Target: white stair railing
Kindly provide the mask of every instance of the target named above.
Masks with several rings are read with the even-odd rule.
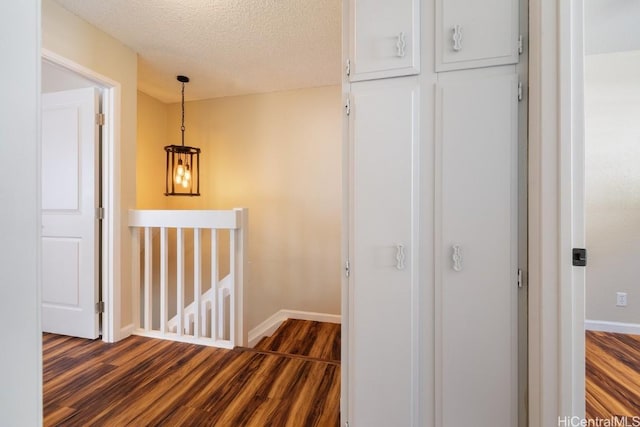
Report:
[[[133,273],[132,277],[135,330],[133,334],[225,348],[246,345],[243,317],[243,289],[246,267],[247,209],[235,209],[226,211],[179,210],[129,210],[129,224],[132,234]],[[229,230],[229,274],[219,281],[218,248],[218,230]],[[203,292],[202,231],[206,229],[210,230],[211,254],[205,262],[210,263],[210,287]],[[188,258],[193,258],[193,275],[191,283],[186,283],[185,271]],[[154,276],[154,244],[159,236],[159,268]],[[175,229],[175,257],[170,258],[169,229]],[[185,247],[185,230],[193,230],[193,249]],[[184,303],[186,286],[193,286],[193,301],[188,304]],[[171,298],[175,304],[175,315],[169,318],[169,305]],[[170,265],[176,276],[169,277]],[[159,295],[154,295],[154,288]]]
[[[200,331],[205,335],[210,336],[211,321],[208,321],[208,316],[210,316],[211,303],[214,297],[212,287],[202,294],[200,306],[201,314]],[[227,275],[224,279],[220,280],[218,288],[217,307],[218,313],[224,313],[224,301],[230,296],[232,284],[230,275]],[[186,334],[195,334],[195,320],[197,316],[195,312],[195,301],[184,308],[183,326]],[[178,326],[178,316],[176,315],[169,320],[167,325],[169,332],[177,332]],[[218,321],[218,336],[221,337],[225,335],[225,325],[224,321]]]

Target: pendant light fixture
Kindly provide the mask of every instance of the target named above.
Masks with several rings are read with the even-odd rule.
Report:
[[[181,145],[169,145],[164,147],[166,154],[166,175],[165,179],[166,187],[165,196],[200,196],[199,187],[200,178],[199,159],[201,150],[195,147],[185,146],[184,103],[184,97],[185,83],[189,82],[189,77],[178,75],[177,80],[182,84],[182,96],[181,109],[182,113],[181,130]]]

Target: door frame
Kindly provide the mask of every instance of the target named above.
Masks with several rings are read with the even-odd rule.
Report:
[[[583,47],[583,0],[560,2],[553,0],[530,0],[530,17],[529,192],[529,379],[529,426],[557,425],[560,416],[585,418],[584,326],[584,269],[572,266],[571,251],[572,247],[584,247],[584,219],[583,208],[584,180],[582,176],[584,168]]]
[[[102,314],[102,341],[107,342],[115,342],[118,337],[121,314],[121,275],[119,258],[121,225],[119,212],[120,164],[119,157],[120,135],[121,93],[121,84],[113,80],[47,49],[41,48],[41,59],[49,62],[94,82],[103,88],[102,101],[102,108],[105,115],[105,122],[102,128],[102,205],[104,209],[104,215],[101,240],[102,250],[102,293],[101,298],[104,303],[105,310]]]

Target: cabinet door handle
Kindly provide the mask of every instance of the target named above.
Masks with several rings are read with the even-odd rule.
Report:
[[[397,56],[401,58],[405,56],[406,42],[405,38],[405,34],[404,32],[400,32],[397,37],[396,47],[397,49]]]
[[[406,258],[404,245],[400,244],[396,244],[396,268],[399,270],[404,270],[405,268],[405,256]]]
[[[462,27],[459,25],[455,25],[453,28],[453,33],[452,37],[453,43],[453,50],[457,52],[461,50],[462,50],[462,42],[463,36]]]
[[[452,250],[452,261],[453,265],[452,266],[453,270],[457,272],[461,272],[463,270],[462,263],[462,254],[461,249],[459,245],[453,245]]]

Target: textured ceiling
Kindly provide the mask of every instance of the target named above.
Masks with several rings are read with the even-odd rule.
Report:
[[[189,100],[202,99],[336,84],[340,83],[341,57],[341,0],[55,0],[62,6],[125,44],[138,53],[138,86],[140,90],[164,102],[179,102],[180,90],[175,75],[184,74],[191,78],[184,97]]]

